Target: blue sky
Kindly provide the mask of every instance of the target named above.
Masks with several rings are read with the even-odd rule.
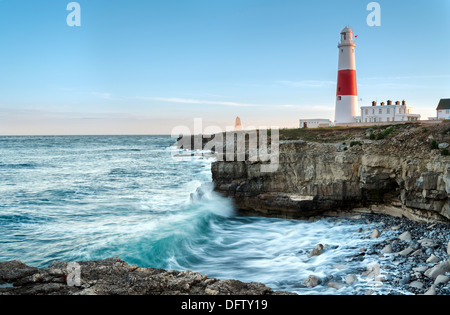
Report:
[[[192,126],[194,118],[202,118],[204,126],[215,125],[222,127],[233,125],[236,116],[240,116],[244,126],[265,126],[296,127],[300,118],[333,118],[336,83],[339,33],[344,26],[350,25],[358,36],[356,52],[358,88],[362,106],[374,101],[405,100],[424,118],[435,115],[435,109],[440,98],[450,98],[450,0],[400,0],[378,1],[381,6],[381,26],[369,27],[366,22],[368,1],[356,0],[329,1],[273,0],[131,0],[127,1],[81,0],[81,27],[69,27],[66,23],[68,0],[0,0],[0,134],[170,134],[174,127],[180,125]]]

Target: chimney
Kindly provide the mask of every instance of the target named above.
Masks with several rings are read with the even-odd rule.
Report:
[[[403,107],[404,106],[406,105],[406,101],[404,99],[402,102]]]
[[[372,104],[372,106],[377,106],[377,102],[375,101],[373,101]]]
[[[388,100],[387,103],[387,105],[392,105],[392,101],[390,100]]]
[[[396,101],[395,105],[400,105],[400,101]]]
[[[383,102],[379,105],[384,106],[386,104]]]

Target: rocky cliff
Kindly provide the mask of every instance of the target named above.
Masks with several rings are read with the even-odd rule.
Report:
[[[426,126],[418,124],[371,128],[356,131],[347,142],[289,140],[280,142],[279,166],[277,172],[265,173],[260,172],[261,162],[234,162],[218,161],[211,166],[216,191],[233,198],[237,207],[245,213],[288,218],[304,218],[320,215],[344,214],[347,210],[385,213],[405,216],[416,220],[431,221],[448,221],[450,217],[450,209],[448,199],[450,191],[450,160],[447,148],[450,142],[449,123],[443,123],[436,125]],[[327,135],[333,129],[326,129]]]
[[[272,289],[260,283],[245,283],[235,280],[220,280],[190,271],[169,271],[151,268],[141,268],[137,266],[128,264],[117,257],[98,261],[79,262],[79,283],[70,283],[71,272],[67,262],[54,262],[46,269],[30,267],[19,261],[0,262],[0,295],[264,295],[279,294],[284,295],[289,293],[280,291],[275,293]]]

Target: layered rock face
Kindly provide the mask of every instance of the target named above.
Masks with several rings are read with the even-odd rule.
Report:
[[[261,173],[261,162],[216,162],[211,166],[216,191],[233,198],[238,208],[245,213],[288,218],[305,218],[318,215],[342,214],[347,210],[385,213],[405,216],[416,220],[431,221],[445,221],[450,219],[450,210],[448,200],[450,189],[450,158],[442,154],[442,150],[430,148],[430,143],[438,139],[438,143],[446,139],[444,126],[433,126],[431,132],[421,126],[414,127],[410,126],[393,134],[389,139],[377,140],[358,139],[359,143],[353,145],[297,141],[280,142],[279,166],[277,171],[272,173]]]

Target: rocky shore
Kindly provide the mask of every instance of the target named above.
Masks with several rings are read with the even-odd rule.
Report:
[[[450,229],[446,223],[422,223],[403,218],[377,214],[363,214],[350,217],[327,218],[337,225],[355,225],[355,236],[364,240],[364,247],[353,248],[343,264],[331,266],[335,270],[326,276],[311,274],[303,279],[299,277],[297,294],[316,292],[320,294],[330,288],[334,294],[357,295],[409,295],[450,295]],[[260,295],[286,295],[295,293],[275,291],[263,284],[254,282],[246,283],[235,280],[220,280],[190,271],[172,271],[150,268],[142,268],[135,265],[130,265],[118,258],[97,261],[79,262],[80,282],[74,285],[69,282],[74,274],[68,263],[55,261],[47,268],[37,268],[28,266],[19,261],[0,262],[0,295]],[[331,251],[337,251],[338,247],[323,243],[313,248],[299,248],[299,254],[305,254],[313,259]],[[362,224],[369,228],[356,230]],[[361,266],[356,269],[348,268],[352,265]]]
[[[437,295],[450,295],[450,229],[447,224],[439,223],[422,223],[403,218],[384,215],[365,214],[347,218],[333,218],[337,223],[345,221],[345,223],[367,223],[374,227],[363,231],[358,231],[361,237],[370,240],[367,247],[356,249],[348,261],[371,261],[366,267],[347,274],[340,274],[336,277],[321,278],[313,274],[303,281],[303,285],[307,287],[314,287],[322,284],[335,289],[337,295],[341,289],[352,287],[351,294],[360,295],[396,294]],[[325,251],[336,250],[324,244],[319,244],[309,252],[311,256],[320,255]],[[371,289],[363,290],[358,286],[358,282],[371,283]],[[336,265],[334,269],[345,269],[345,265]]]
[[[279,295],[290,294],[286,292],[275,292],[270,288],[260,283],[245,283],[234,280],[220,280],[190,271],[169,271],[151,268],[141,268],[135,265],[130,265],[118,258],[111,258],[106,260],[83,262],[79,262],[80,282],[70,281],[72,274],[76,276],[68,264],[63,262],[54,262],[46,269],[30,267],[19,261],[0,262],[0,295],[261,295]]]

